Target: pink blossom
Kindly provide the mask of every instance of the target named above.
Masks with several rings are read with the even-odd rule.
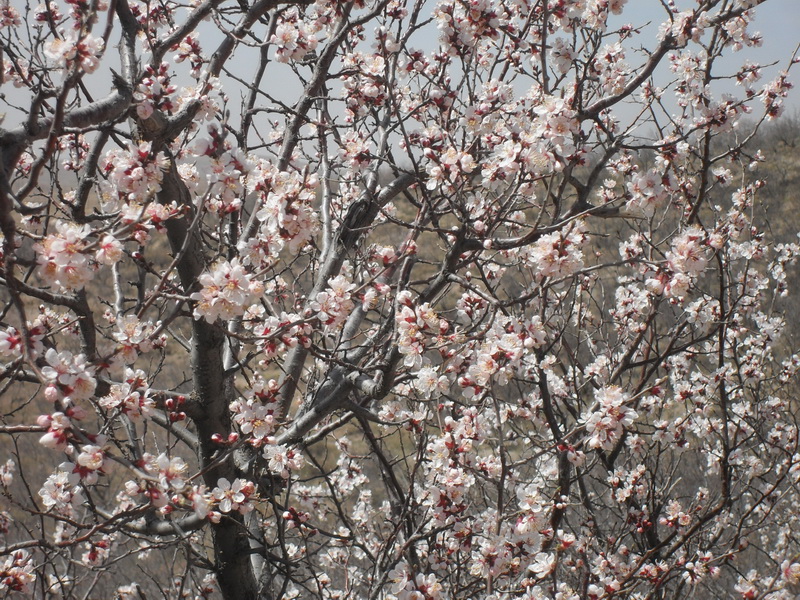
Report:
[[[82,38],[78,30],[69,30],[63,34],[63,37],[55,37],[45,47],[45,55],[60,68],[65,67],[69,69],[76,65],[86,73],[92,73],[98,68],[104,48],[103,40],[86,33]]]
[[[27,550],[16,550],[8,555],[0,566],[0,592],[20,592],[24,594],[30,593],[36,580],[35,569],[35,563]]]
[[[47,509],[54,509],[65,514],[70,514],[73,507],[83,502],[83,496],[79,486],[80,478],[73,470],[72,463],[63,463],[56,472],[50,475],[39,492],[42,502]]]
[[[216,487],[211,492],[212,498],[217,501],[219,510],[223,513],[234,511],[244,514],[252,510],[254,506],[250,503],[250,499],[254,492],[254,485],[250,482],[237,478],[232,483],[225,478],[220,478]]]
[[[600,448],[611,451],[620,438],[625,428],[630,427],[638,416],[637,411],[625,405],[629,400],[629,396],[618,387],[609,387],[596,391],[597,406],[585,415],[585,424],[586,430],[589,435],[588,444],[589,448]]]
[[[83,288],[93,277],[93,269],[85,252],[87,245],[86,239],[92,229],[87,225],[82,226],[66,222],[57,222],[56,227],[57,233],[49,235],[39,244],[34,247],[37,252],[38,271],[41,277],[51,284],[67,290],[75,290]]]
[[[202,287],[201,291],[193,293],[190,297],[196,301],[194,312],[195,318],[203,318],[212,323],[221,318],[226,320],[243,314],[246,307],[257,300],[263,292],[263,285],[252,277],[240,264],[236,257],[232,262],[220,261],[214,265],[210,271],[203,274],[199,277],[199,282]]]
[[[19,13],[16,8],[10,5],[8,0],[0,4],[0,27],[6,27],[10,28],[19,26],[22,22]]]
[[[585,241],[584,230],[580,223],[562,232],[558,232],[541,236],[530,251],[529,261],[542,277],[566,277],[583,267],[583,256],[581,248]]]
[[[674,239],[672,245],[672,250],[666,254],[670,267],[678,273],[684,273],[690,277],[699,275],[704,269],[707,263],[705,244],[706,237],[702,230],[698,227],[693,227],[686,230],[679,236]]]
[[[51,415],[43,415],[38,418],[37,422],[39,425],[48,427],[48,431],[40,438],[39,443],[45,447],[61,451],[67,448],[71,427],[71,421],[64,413],[56,412]]]
[[[273,445],[265,446],[263,453],[271,471],[278,474],[285,479],[289,477],[292,471],[296,471],[302,468],[305,462],[301,453],[284,445]]]

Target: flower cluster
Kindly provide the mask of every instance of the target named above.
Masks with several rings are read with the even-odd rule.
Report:
[[[386,59],[379,54],[367,54],[360,52],[353,52],[344,57],[344,66],[348,74],[343,80],[342,96],[346,99],[348,118],[353,120],[368,113],[371,108],[382,106],[388,97],[385,82],[386,68]]]
[[[99,399],[99,405],[107,411],[112,412],[119,411],[134,421],[149,417],[156,408],[156,404],[151,394],[145,375],[142,371],[126,369],[125,379],[123,383],[111,385],[109,394]]]
[[[16,358],[22,356],[23,344],[23,338],[16,328],[10,326],[0,331],[0,357],[7,358]]]
[[[643,173],[636,173],[626,185],[630,198],[627,203],[628,210],[632,211],[634,214],[639,213],[646,217],[652,217],[658,204],[667,198],[670,185],[670,177],[659,174],[655,169],[650,169]]]
[[[87,550],[81,555],[81,562],[88,567],[96,567],[102,565],[111,555],[114,543],[115,534],[101,536],[103,537],[98,540],[93,540],[86,543]]]
[[[150,65],[145,66],[143,75],[138,84],[134,97],[137,102],[136,110],[138,118],[145,120],[149,118],[155,110],[164,111],[167,115],[172,111],[175,105],[172,96],[176,90],[176,86],[170,83],[169,64],[162,62],[156,69]]]
[[[421,398],[428,398],[437,396],[448,391],[450,386],[450,379],[445,375],[439,375],[436,369],[430,366],[426,366],[417,371],[414,381],[414,388]]]
[[[217,483],[217,487],[211,490],[211,498],[217,509],[223,514],[233,512],[237,512],[241,514],[245,514],[253,510],[254,507],[252,501],[255,495],[255,485],[251,482],[238,478],[231,482],[225,478],[220,478]]]
[[[477,166],[475,161],[471,154],[458,150],[451,146],[443,154],[437,155],[428,149],[425,154],[430,160],[426,168],[429,176],[426,186],[430,191],[444,185],[444,189],[452,189],[461,177],[467,176],[473,172]]]
[[[363,170],[369,166],[372,156],[370,149],[370,141],[358,131],[347,131],[342,138],[342,143],[339,150],[339,159],[351,169],[355,171],[359,171]]]
[[[794,322],[787,316],[800,244],[773,235],[787,226],[759,210],[776,163],[754,149],[746,114],[761,107],[758,129],[782,112],[790,85],[786,72],[765,83],[768,68],[743,59],[734,65],[723,54],[761,43],[751,29],[758,0],[660,2],[666,18],[659,33],[619,16],[627,0],[545,0],[313,1],[269,9],[275,2],[131,1],[119,20],[97,17],[106,0],[54,0],[33,9],[27,26],[9,0],[0,0],[4,53],[1,78],[30,100],[8,103],[14,122],[2,135],[15,217],[1,238],[7,293],[0,331],[0,389],[31,399],[8,403],[0,433],[15,443],[38,439],[52,463],[38,482],[23,455],[0,465],[0,488],[16,508],[0,514],[7,552],[0,564],[0,594],[30,590],[34,573],[40,594],[76,597],[115,587],[121,600],[163,595],[206,600],[218,592],[202,572],[214,565],[226,596],[245,595],[236,585],[259,579],[230,526],[255,526],[282,598],[384,597],[388,600],[599,598],[694,595],[790,598],[800,589],[797,494],[800,477],[800,435],[792,391],[800,374],[800,356],[790,351]],[[179,557],[181,576],[119,587],[73,573],[77,564],[101,576],[138,542],[144,571],[151,547],[208,548],[208,560]],[[102,37],[122,44],[122,79],[140,75],[126,87],[118,77],[108,97],[91,87],[105,63]],[[42,401],[47,408],[33,423],[25,416]],[[283,89],[267,89],[275,77],[293,81]]]
[[[317,37],[320,27],[315,23],[300,19],[300,13],[295,7],[281,13],[280,20],[269,42],[277,47],[275,58],[279,62],[287,63],[292,60],[298,61],[303,59],[308,53],[315,50],[319,41]]]
[[[202,288],[199,292],[192,294],[191,299],[195,301],[194,315],[195,319],[204,319],[213,324],[219,318],[227,320],[237,316],[241,316],[250,304],[258,302],[264,290],[262,283],[251,276],[239,262],[237,257],[230,261],[220,261],[213,265],[210,271],[202,274],[198,280]]]
[[[49,3],[39,3],[34,9],[34,21],[39,27],[42,24],[47,22],[56,23],[62,20],[63,16],[59,11],[59,7],[54,3],[47,2]]]
[[[357,286],[343,275],[339,275],[328,281],[328,287],[317,294],[316,298],[312,299],[309,304],[310,309],[317,312],[316,316],[323,325],[334,328],[342,324],[354,307],[354,303],[351,298],[351,294]]]
[[[264,447],[263,456],[268,462],[268,466],[271,472],[276,474],[287,480],[293,471],[297,471],[303,467],[305,460],[299,451],[284,445],[270,444]]]
[[[392,591],[397,600],[439,600],[445,597],[443,587],[437,579],[436,575],[432,573],[426,574],[420,573],[414,574],[410,566],[406,562],[402,562],[389,572],[389,577],[392,582]]]
[[[536,128],[535,134],[553,151],[557,154],[565,157],[573,154],[576,150],[574,136],[579,130],[579,123],[568,99],[558,98],[551,96],[544,96],[534,109],[537,118],[535,122]]]
[[[500,36],[502,30],[508,23],[509,15],[502,4],[493,3],[488,0],[474,0],[467,5],[461,3],[454,0],[446,0],[437,4],[434,14],[440,34],[440,41],[448,51],[454,54],[460,54],[467,53],[481,41],[495,39]]]
[[[191,74],[194,78],[199,76],[201,68],[205,61],[199,40],[199,36],[195,34],[189,34],[178,44],[172,49],[177,52],[174,56],[174,63],[181,63],[188,59],[191,66]]]
[[[397,342],[399,351],[405,355],[404,363],[408,366],[422,366],[422,358],[426,348],[426,336],[438,336],[447,332],[450,326],[448,322],[440,317],[427,302],[415,307],[412,293],[404,290],[397,295],[398,310],[396,317],[396,323],[398,334]]]
[[[55,412],[50,415],[41,415],[37,420],[37,424],[47,428],[47,432],[40,438],[39,443],[44,447],[62,451],[66,450],[72,434],[72,422],[68,415],[61,412]]]
[[[25,550],[16,550],[7,556],[0,567],[0,592],[7,594],[10,592],[19,592],[25,594],[31,593],[31,590],[36,578],[34,571],[36,565],[32,559],[31,555]]]
[[[258,235],[240,245],[240,250],[244,256],[245,263],[255,264],[271,263],[276,255],[286,246],[292,254],[298,253],[307,243],[318,229],[318,217],[313,208],[319,181],[315,175],[307,175],[294,171],[278,171],[271,163],[262,160],[257,162],[247,178],[247,189],[258,197],[260,205],[256,215],[261,225]]]
[[[22,21],[18,12],[17,9],[10,5],[9,0],[7,0],[0,5],[0,27],[5,28],[16,27],[21,25]]]
[[[706,253],[706,237],[703,231],[698,227],[690,227],[681,234],[673,239],[671,251],[667,252],[666,257],[670,268],[677,273],[684,273],[692,277],[696,277],[705,269],[708,259]]]
[[[601,448],[605,450],[613,450],[626,428],[631,426],[638,415],[634,409],[627,405],[631,398],[618,387],[606,387],[597,391],[595,395],[597,404],[584,414],[584,424],[588,435],[587,444],[588,448]]]
[[[154,324],[148,321],[142,321],[134,315],[125,315],[117,319],[117,329],[112,335],[118,344],[117,353],[123,363],[130,365],[134,363],[141,354],[145,354],[157,348],[163,348],[167,341],[165,334],[155,335],[160,323]]]
[[[304,347],[309,347],[313,328],[308,319],[303,319],[297,314],[282,313],[278,316],[271,316],[263,317],[256,322],[248,324],[252,327],[253,334],[257,336],[257,345],[263,354],[262,361],[266,362],[278,355],[284,350],[300,344]]]
[[[582,248],[587,239],[583,222],[578,222],[564,230],[543,235],[528,250],[524,258],[536,271],[540,277],[562,278],[570,276],[584,266]]]
[[[48,477],[39,491],[39,495],[46,510],[54,510],[67,516],[71,516],[75,508],[81,504],[84,500],[82,489],[80,485],[80,476],[72,470],[74,466],[70,463],[64,463],[52,474]]]
[[[108,178],[101,186],[104,203],[110,204],[109,209],[113,210],[119,201],[133,205],[131,212],[134,221],[144,218],[144,207],[161,188],[163,172],[167,165],[167,160],[163,152],[153,154],[150,142],[144,142],[127,150],[115,149],[108,152],[101,161],[101,168]]]
[[[256,447],[266,444],[279,425],[277,418],[279,408],[276,397],[278,390],[278,382],[273,379],[266,382],[260,377],[245,392],[243,397],[232,402],[229,407],[233,416],[233,420],[236,424],[248,443]]]
[[[228,100],[222,90],[219,79],[209,75],[205,70],[197,75],[202,76],[203,82],[196,85],[191,85],[180,88],[176,102],[177,109],[181,110],[190,106],[197,111],[195,118],[197,123],[205,121],[212,121],[220,115],[222,104]]]
[[[86,357],[82,354],[74,355],[68,351],[59,352],[53,348],[49,348],[45,354],[46,365],[42,369],[42,374],[47,382],[47,387],[45,391],[45,397],[50,401],[62,400],[65,402],[89,399],[93,394],[97,384],[95,376],[95,368],[87,363]]]
[[[600,51],[595,59],[593,66],[598,74],[599,80],[603,93],[607,95],[619,94],[623,91],[628,80],[630,69],[625,60],[625,51],[623,45],[619,42],[607,45]]]
[[[767,84],[764,88],[761,94],[765,108],[766,114],[768,119],[774,119],[782,114],[784,106],[783,99],[787,97],[789,92],[793,86],[788,80],[788,76],[786,72],[782,72],[777,78]]]
[[[82,289],[93,277],[94,271],[87,249],[89,236],[92,232],[91,226],[59,221],[56,225],[56,232],[47,236],[33,248],[37,251],[38,273],[47,284],[69,291]]]
[[[102,446],[105,440],[98,436],[95,441],[99,443],[93,444],[88,444],[81,446],[79,454],[75,457],[74,462],[66,462],[61,464],[60,468],[65,471],[78,475],[81,482],[85,485],[93,485],[97,483],[100,475],[104,473],[104,469],[109,462],[105,451]]]
[[[59,37],[55,37],[45,46],[45,55],[59,68],[65,68],[69,69],[78,68],[87,73],[92,73],[98,68],[104,49],[103,39],[87,34],[82,36],[80,30],[72,29],[64,33]]]
[[[164,502],[168,496],[169,492],[182,492],[187,486],[188,465],[180,457],[174,456],[171,457],[165,453],[162,453],[156,457],[149,455],[145,455],[142,460],[146,471],[158,479],[158,488],[163,494]],[[160,505],[155,499],[153,492],[153,488],[150,488],[150,495],[152,500],[156,506]]]
[[[524,371],[527,365],[523,359],[530,350],[542,346],[546,339],[546,333],[537,315],[527,321],[506,317],[497,317],[491,327],[486,329],[481,340],[470,344],[474,349],[470,355],[463,349],[460,354],[470,359],[458,368],[460,375],[457,382],[462,388],[462,394],[468,398],[480,395],[490,384],[505,385],[520,371]],[[456,365],[452,365],[448,368],[453,369]]]

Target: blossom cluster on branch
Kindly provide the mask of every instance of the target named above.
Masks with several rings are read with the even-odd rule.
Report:
[[[771,0],[646,0],[653,23],[633,23],[627,0],[280,0],[179,2],[50,0],[36,7],[0,0],[0,78],[5,117],[0,134],[0,485],[0,594],[27,597],[457,600],[733,597],[785,600],[800,594],[800,455],[796,324],[789,317],[800,245],[783,220],[789,208],[761,209],[772,171],[756,141],[782,114],[797,57],[787,55],[778,69],[755,63],[748,51],[762,42],[753,19]]]

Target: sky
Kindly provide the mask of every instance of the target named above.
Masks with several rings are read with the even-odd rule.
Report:
[[[748,48],[744,50],[750,59],[763,65],[779,63],[764,69],[763,82],[770,81],[779,70],[787,67],[792,53],[800,41],[800,0],[768,0],[766,4],[757,8],[754,31],[760,31],[763,35],[763,45],[759,48]],[[635,43],[653,47],[658,26],[665,16],[662,0],[628,0],[621,21],[637,25],[647,22],[651,23],[644,36],[637,37]],[[269,89],[278,90],[278,99],[293,104],[300,90],[295,81],[281,81],[279,65],[273,63],[270,68]],[[96,74],[86,78],[87,84],[97,98],[104,96],[110,88],[109,69],[102,65]],[[790,79],[797,87],[786,101],[787,113],[800,114],[800,63],[794,67]],[[211,40],[220,35],[213,23],[201,24],[201,38],[206,49],[210,50],[214,44]],[[231,66],[245,80],[251,77],[256,65],[245,59]],[[13,101],[23,104],[28,100],[8,84],[4,84],[0,88]],[[20,123],[23,116],[10,114],[3,125],[8,128]],[[116,50],[109,48],[107,52],[110,67],[118,70]],[[675,0],[681,10],[696,6],[695,0]],[[741,63],[742,57],[734,54],[728,58],[732,73],[736,65]],[[238,103],[239,95],[232,88],[229,92],[233,104]],[[436,39],[431,34],[430,47],[421,49],[432,50],[436,47]],[[10,0],[12,4],[20,3],[19,10],[24,0]],[[630,62],[634,65],[641,56],[632,57]],[[419,47],[421,41],[417,39],[414,43]],[[717,88],[717,92],[726,90]]]
[[[765,65],[778,62],[777,65],[764,69],[763,82],[772,79],[779,71],[787,68],[792,54],[800,42],[800,0],[770,0],[756,9],[755,25],[750,28],[752,32],[762,33],[763,45],[758,48],[748,48],[743,50],[752,61]],[[626,20],[632,23],[654,21],[653,36],[657,30],[658,24],[663,20],[664,10],[660,6],[660,0],[628,0],[624,14]],[[786,103],[787,109],[792,112],[800,111],[800,63],[792,69],[790,79],[796,86]],[[742,59],[734,53],[729,53],[728,61],[732,66]],[[681,7],[690,7],[697,3],[680,0],[676,3]]]
[[[739,53],[726,51],[726,56],[715,65],[715,72],[719,74],[733,74],[738,70],[744,57],[763,65],[761,85],[775,78],[778,72],[788,67],[792,54],[800,41],[800,0],[767,0],[766,4],[757,8],[755,26],[750,28],[751,33],[761,32],[763,41],[762,47],[744,49]],[[628,0],[617,25],[629,23],[638,27],[645,23],[650,23],[641,36],[636,36],[631,43],[632,47],[644,46],[651,51],[656,44],[656,36],[659,26],[667,17],[661,0]],[[302,92],[293,76],[281,81],[280,71],[288,72],[288,67],[272,63],[269,68],[272,75],[266,88],[282,101],[292,105],[297,99],[297,94]],[[797,87],[785,102],[787,114],[800,113],[800,64],[794,66],[790,79]],[[419,35],[412,38],[411,45],[428,53],[436,50],[438,43],[434,28],[430,27],[426,38]],[[714,84],[713,94],[717,99],[723,93],[732,93],[738,97],[742,94],[733,81],[719,81]],[[626,103],[615,108],[616,115],[623,119],[633,118],[640,112],[632,103]],[[246,80],[255,67],[246,61],[232,66],[239,76]],[[665,62],[655,74],[656,84],[673,78]],[[680,10],[695,8],[698,0],[674,0]],[[635,65],[643,63],[645,59],[641,53],[629,53],[628,64]],[[235,104],[238,95],[231,91],[231,99]],[[429,0],[431,13],[435,3]],[[664,100],[668,105],[671,94]]]

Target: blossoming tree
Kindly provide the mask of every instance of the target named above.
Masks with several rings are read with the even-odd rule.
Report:
[[[4,0],[0,26],[5,122],[0,134],[0,225],[3,234],[0,327],[3,505],[0,592],[39,597],[354,599],[796,597],[800,585],[798,409],[794,395],[799,362],[783,335],[787,272],[800,247],[774,238],[757,216],[761,154],[746,145],[757,126],[778,116],[790,86],[785,70],[768,82],[747,55],[761,41],[751,26],[759,0],[649,0],[656,23],[628,23],[626,0],[478,0],[230,1],[50,0],[38,6]]]

